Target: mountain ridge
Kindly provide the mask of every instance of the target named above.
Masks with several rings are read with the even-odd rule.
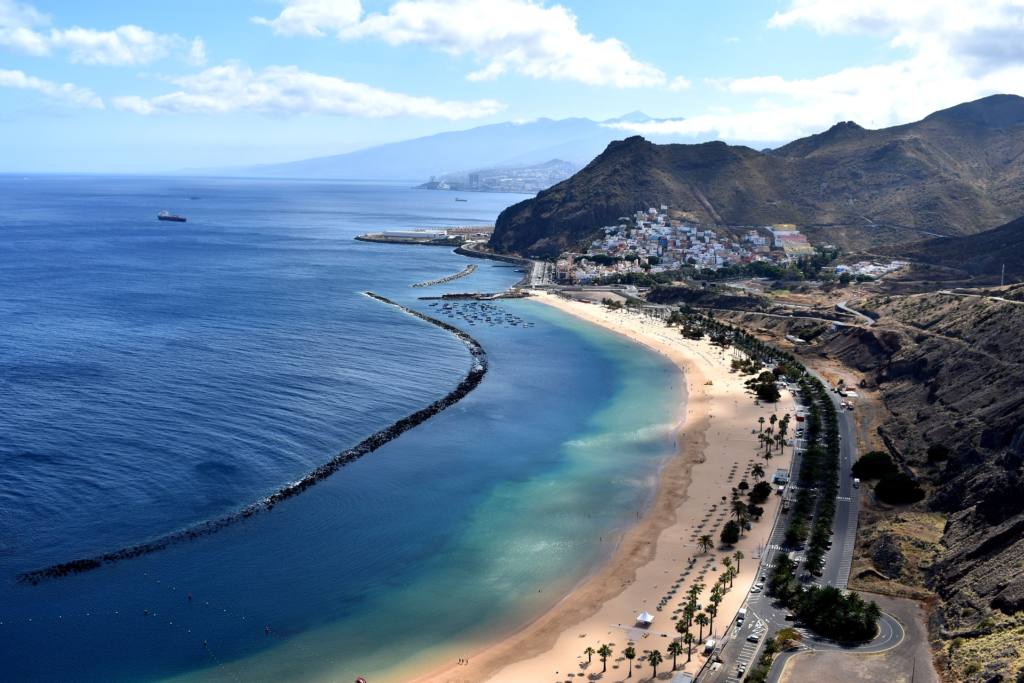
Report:
[[[872,131],[851,122],[842,122],[825,131],[764,152],[722,142],[656,145],[636,135],[613,143],[574,176],[504,211],[499,217],[490,245],[497,250],[548,256],[590,240],[601,226],[615,223],[617,217],[659,203],[687,212],[702,223],[740,225],[780,223],[874,227],[882,225],[952,236],[976,233],[1024,214],[1024,97],[996,95],[932,113],[920,121]]]

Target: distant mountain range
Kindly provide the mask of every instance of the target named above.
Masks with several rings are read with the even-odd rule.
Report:
[[[544,118],[524,123],[506,122],[439,134],[377,146],[353,152],[286,163],[266,165],[230,170],[231,174],[264,177],[399,180],[423,182],[432,177],[481,169],[536,165],[559,158],[580,168],[602,151],[610,141],[622,137],[622,131],[607,125],[621,121],[640,122],[652,120],[641,112],[633,112],[624,116],[604,121],[576,118],[557,120]]]
[[[696,220],[710,224],[739,225],[787,222],[818,227],[815,238],[867,247],[875,240],[919,240],[929,235],[964,235],[980,232],[1024,214],[1024,97],[996,95],[933,113],[921,121],[879,130],[867,130],[852,122],[839,123],[828,130],[768,151],[719,143],[656,145],[638,136],[609,144],[605,151],[574,176],[502,212],[490,244],[498,250],[549,255],[591,239],[600,228],[637,209],[663,204],[689,213]]]

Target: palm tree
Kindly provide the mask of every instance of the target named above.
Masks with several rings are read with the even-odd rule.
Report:
[[[765,471],[763,467],[759,462],[752,467],[751,472],[752,475],[756,482],[763,479],[765,475]]]
[[[881,611],[878,605],[873,601],[866,606],[865,610],[865,614],[866,618],[873,622],[878,620],[881,616]]]
[[[584,650],[584,654],[588,656],[588,664],[592,663],[592,657],[596,652],[593,647],[589,646]]]
[[[683,636],[683,640],[687,647],[687,663],[691,662],[692,654],[692,646],[694,639],[691,632],[687,631],[687,633]]]
[[[709,634],[713,632],[713,623],[717,613],[719,603],[720,605],[721,598],[719,594],[713,592],[711,598],[711,604],[707,607],[707,612],[709,616]]]
[[[737,550],[733,556],[735,560],[737,574],[739,573],[740,567],[740,561],[746,557],[741,550]]]
[[[625,658],[629,661],[629,673],[627,677],[631,677],[632,673],[632,662],[636,656],[636,651],[633,646],[629,646],[624,649],[623,654]]]
[[[675,629],[681,636],[689,631],[689,625],[688,620],[681,619],[676,622]],[[685,613],[684,616],[685,619]]]
[[[683,620],[677,621],[677,630],[681,633],[685,630],[689,630],[695,611],[696,600],[688,601],[688,602],[684,608],[683,615]],[[685,624],[685,629],[680,629],[679,624]]]
[[[607,659],[614,653],[608,644],[603,644],[598,648],[597,653],[601,659],[603,664],[602,673],[606,672],[607,664]]]
[[[701,536],[698,542],[698,545],[701,551],[706,553],[712,549],[714,545],[714,542],[712,536],[707,534]]]
[[[682,653],[682,646],[680,642],[676,640],[672,640],[667,647],[667,651],[672,657],[672,669],[675,670],[676,668],[676,664],[677,656]]]
[[[703,612],[699,612],[695,617],[695,622],[700,628],[699,632],[698,641],[703,641],[703,633],[704,627],[708,626],[710,622],[708,616]]]
[[[772,414],[770,417],[769,421],[772,427],[778,422],[778,418],[776,414]]]
[[[759,424],[759,432],[763,430],[763,426],[765,422],[765,418],[761,415],[758,420]]]
[[[727,556],[720,561],[727,571],[731,570],[732,564],[733,561],[731,557]]]
[[[748,514],[747,505],[746,503],[739,499],[734,499],[731,504],[731,510],[733,518],[739,523],[745,520]]]
[[[662,654],[659,650],[655,649],[649,654],[647,658],[653,669],[653,677],[656,678],[657,676],[657,667],[663,660]]]

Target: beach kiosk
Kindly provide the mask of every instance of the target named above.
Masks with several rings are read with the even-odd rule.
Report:
[[[646,628],[651,626],[654,620],[654,616],[647,612],[643,610],[636,618],[636,623],[642,627]]]

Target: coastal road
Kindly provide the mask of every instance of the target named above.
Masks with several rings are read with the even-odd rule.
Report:
[[[840,396],[831,391],[829,395],[835,406],[839,417],[838,421],[840,440],[840,466],[839,491],[833,525],[832,549],[827,553],[821,579],[822,583],[844,589],[846,588],[852,563],[859,512],[859,489],[853,487],[852,466],[858,456],[856,445],[856,434],[852,412],[842,409]]]
[[[869,643],[854,645],[843,644],[820,638],[803,629],[799,629],[804,637],[803,643],[798,648],[782,653],[776,657],[772,669],[767,678],[767,683],[779,683],[788,660],[802,652],[815,651],[828,651],[851,652],[859,654],[875,654],[887,651],[899,645],[905,637],[906,633],[901,623],[890,614],[883,612],[879,620],[878,626],[879,630],[878,635]]]
[[[840,438],[840,482],[833,525],[832,546],[826,555],[823,571],[818,583],[846,589],[853,556],[859,510],[859,490],[853,487],[852,466],[857,457],[855,428],[852,413],[841,408],[841,398],[833,392],[828,393],[837,410]],[[715,671],[706,670],[699,680],[703,683],[736,683],[744,677],[738,673],[740,667],[749,670],[758,660],[767,637],[779,629],[792,626],[793,622],[786,619],[787,610],[763,592],[749,594],[744,604],[748,611],[747,619],[740,625],[734,619],[723,638],[718,655],[722,665]],[[893,618],[884,616],[880,623],[880,635],[869,643],[855,646],[841,645],[811,636],[805,636],[805,647],[809,649],[841,649],[868,653],[887,648],[894,634],[902,634],[902,626]],[[759,575],[767,576],[782,548],[788,517],[780,511],[761,559]],[[804,443],[797,440],[791,472],[798,472],[800,450]],[[800,561],[803,554],[794,551],[793,558]],[[781,671],[781,664],[773,666],[773,672]],[[817,377],[828,387],[824,379]]]

